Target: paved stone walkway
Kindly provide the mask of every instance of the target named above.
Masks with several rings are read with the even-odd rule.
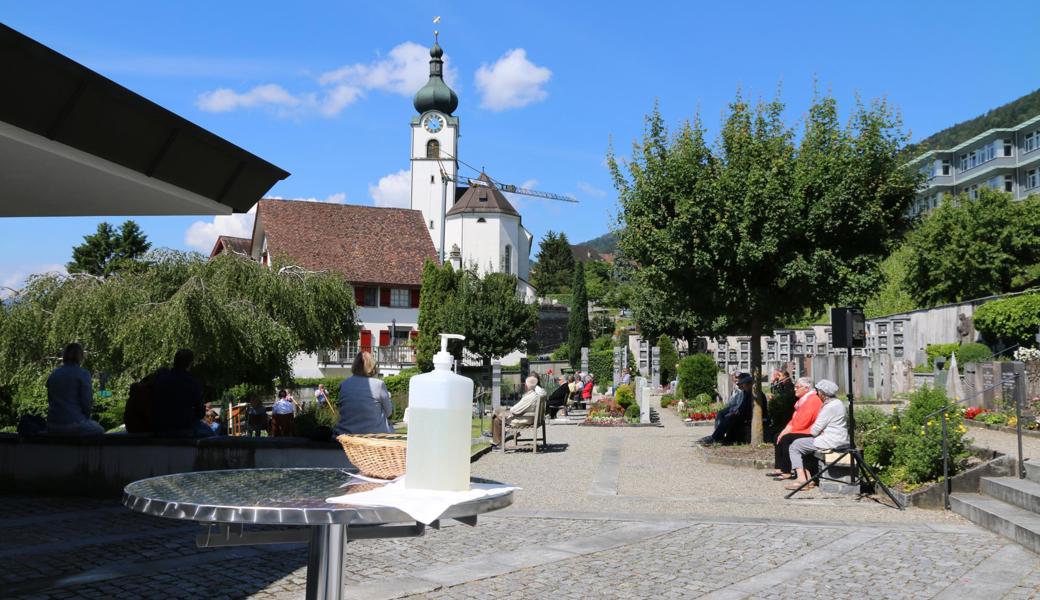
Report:
[[[1040,557],[948,513],[912,509],[901,512],[873,501],[814,493],[785,501],[779,485],[755,470],[707,464],[692,443],[705,430],[685,426],[669,411],[662,411],[662,428],[595,428],[557,425],[549,428],[550,453],[489,454],[474,465],[474,474],[521,485],[514,507],[482,518],[476,528],[452,524],[418,539],[370,540],[349,544],[346,571],[348,598],[591,598],[954,598],[1040,598]],[[257,598],[277,600],[303,597],[306,550],[301,544],[198,550],[193,544],[198,525],[134,515],[111,500],[0,496],[0,596],[44,600],[63,598]],[[971,430],[979,443],[1010,444],[997,432]]]

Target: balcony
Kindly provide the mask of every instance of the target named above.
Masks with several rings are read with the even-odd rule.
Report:
[[[363,349],[371,352],[380,368],[404,368],[416,365],[415,348],[404,345],[396,345],[394,346],[371,346]],[[323,367],[340,367],[349,368],[360,349],[360,343],[354,342],[332,350],[318,352],[318,364]]]

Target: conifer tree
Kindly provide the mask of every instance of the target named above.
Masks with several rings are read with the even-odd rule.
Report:
[[[588,311],[588,303],[585,285],[584,268],[582,262],[577,262],[574,267],[572,287],[573,298],[568,323],[568,345],[570,353],[570,362],[575,368],[579,368],[581,357],[581,348],[590,346],[590,337]]]
[[[565,293],[570,287],[573,277],[575,262],[572,250],[566,234],[562,232],[558,234],[550,229],[541,240],[536,258],[537,265],[532,274],[531,282],[541,295],[560,293]]]
[[[426,372],[433,370],[432,358],[434,354],[440,350],[440,333],[460,333],[447,331],[451,311],[459,308],[456,298],[460,274],[455,272],[450,263],[440,267],[430,261],[426,261],[424,265],[420,298],[418,323],[419,333],[416,343],[417,364],[421,371]]]

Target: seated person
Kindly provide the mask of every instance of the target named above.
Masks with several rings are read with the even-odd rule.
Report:
[[[203,420],[205,413],[202,384],[193,375],[188,372],[194,360],[194,353],[189,348],[176,351],[172,369],[161,373],[156,377],[153,386],[152,431],[161,435],[181,437],[209,437],[216,434]]]
[[[393,433],[394,429],[389,420],[393,412],[393,407],[388,389],[383,381],[376,377],[377,366],[371,352],[359,352],[352,363],[352,376],[344,380],[340,385],[338,398],[340,418],[334,430],[335,435],[348,434]]]
[[[272,436],[291,436],[295,434],[294,420],[295,412],[295,407],[286,390],[279,390],[278,398],[275,402],[272,408]]]
[[[717,412],[715,423],[715,428],[712,434],[701,439],[699,443],[703,445],[732,443],[742,436],[743,426],[750,422],[752,414],[752,392],[753,376],[747,373],[740,373],[735,376],[736,388],[724,407]]]
[[[255,396],[250,399],[249,405],[246,411],[247,425],[247,435],[255,437],[261,437],[262,432],[268,431],[269,425],[269,419],[266,409],[260,397]]]
[[[785,485],[785,489],[794,490],[809,479],[809,471],[805,466],[806,456],[813,456],[816,451],[846,447],[849,443],[845,404],[836,397],[838,385],[830,380],[821,380],[815,387],[823,404],[810,430],[811,437],[793,440],[789,448],[790,460],[796,474],[796,480]]]
[[[789,449],[791,443],[797,439],[812,437],[810,430],[817,417],[822,404],[818,394],[815,390],[811,379],[803,377],[797,380],[794,385],[795,394],[798,399],[794,405],[794,412],[788,424],[778,433],[776,440],[774,462],[775,470],[767,474],[778,480],[792,479]]]
[[[219,434],[220,428],[219,414],[215,411],[217,410],[209,409],[206,414],[203,420],[205,424],[209,426],[215,434]]]
[[[80,366],[86,355],[80,343],[70,343],[65,347],[62,358],[63,364],[51,373],[46,383],[48,401],[47,422],[47,429],[49,433],[69,435],[95,435],[104,433],[104,429],[98,422],[91,419],[93,403],[93,392],[90,372]]]
[[[502,444],[502,431],[503,423],[515,425],[534,425],[534,414],[537,404],[546,393],[544,389],[539,386],[539,380],[536,375],[530,374],[525,381],[525,393],[517,403],[510,407],[501,407],[496,410],[492,418],[492,443],[497,446]]]
[[[551,419],[556,419],[561,408],[566,416],[567,412],[567,403],[569,391],[565,378],[561,376],[557,378],[558,387],[548,396],[547,403],[548,411]]]

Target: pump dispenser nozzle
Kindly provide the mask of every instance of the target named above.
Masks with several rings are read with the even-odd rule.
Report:
[[[451,339],[465,340],[465,336],[459,334],[441,333],[441,350],[433,357],[433,361],[435,368],[439,368],[450,369],[453,359],[452,355],[447,350],[448,340]]]

